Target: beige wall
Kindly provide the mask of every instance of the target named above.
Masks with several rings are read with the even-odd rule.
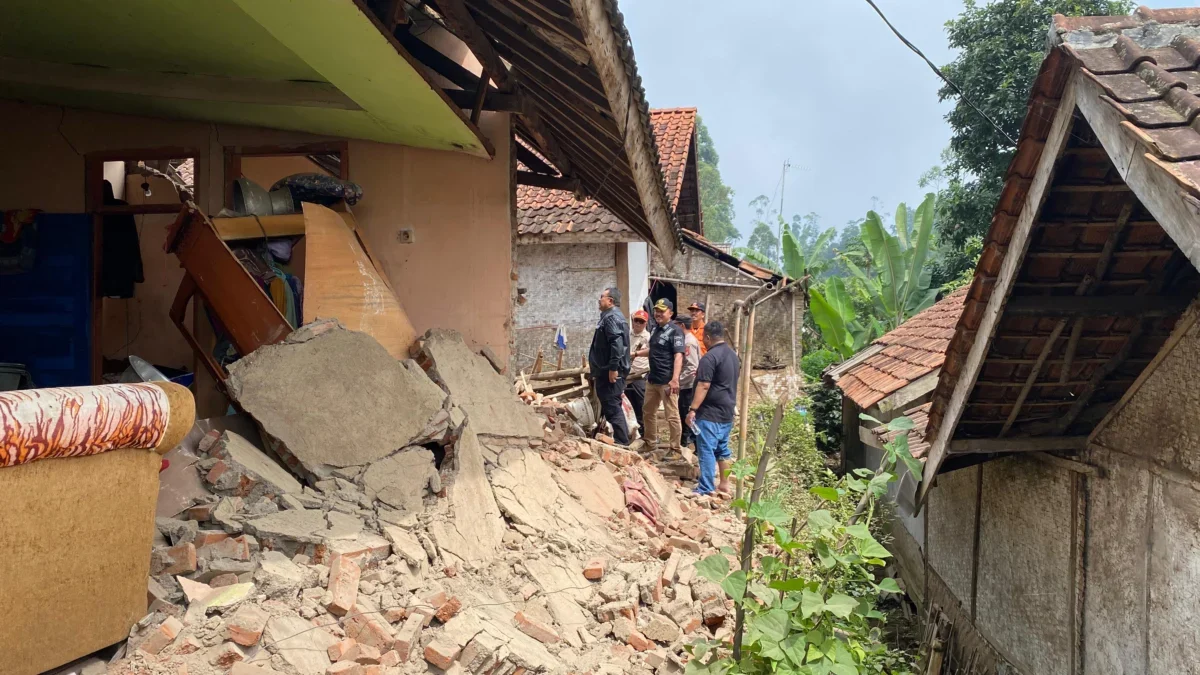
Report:
[[[511,230],[510,123],[508,114],[485,113],[479,126],[497,149],[495,159],[485,160],[465,155],[359,141],[349,142],[351,178],[362,185],[366,196],[353,210],[418,333],[433,327],[457,328],[473,345],[488,345],[505,361],[509,355],[512,246]],[[221,209],[224,147],[335,140],[282,131],[138,117],[0,101],[0,176],[0,209],[37,208],[52,212],[77,213],[85,210],[84,154],[94,152],[174,147],[198,152],[196,178],[199,204],[211,214]],[[399,244],[398,231],[406,226],[414,229],[415,244]]]

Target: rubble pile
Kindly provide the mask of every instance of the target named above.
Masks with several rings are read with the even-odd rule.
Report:
[[[740,537],[742,524],[708,497],[699,497],[636,451],[568,434],[555,416],[539,417],[523,404],[486,359],[468,350],[455,333],[429,333],[421,348],[421,361],[399,363],[407,388],[442,399],[419,424],[411,413],[395,414],[412,433],[388,453],[349,451],[309,443],[296,429],[320,427],[313,419],[287,427],[290,414],[324,418],[322,443],[336,442],[342,425],[356,423],[299,406],[343,406],[317,391],[275,391],[244,406],[272,435],[265,444],[226,428],[210,430],[198,444],[196,468],[209,493],[158,525],[148,589],[150,608],[110,667],[111,673],[169,675],[386,675],[433,672],[520,675],[527,673],[681,673],[687,658],[683,645],[699,637],[728,637],[731,607],[719,587],[696,576],[693,563]],[[334,325],[289,346],[311,365],[311,345],[329,337],[362,348],[357,335]],[[333,391],[353,388],[356,369],[320,371]],[[277,439],[296,468],[300,481],[265,450]],[[404,407],[404,399],[376,399],[376,407]],[[338,457],[363,457],[352,466]],[[377,440],[359,429],[356,439]],[[295,366],[282,357],[275,368]]]

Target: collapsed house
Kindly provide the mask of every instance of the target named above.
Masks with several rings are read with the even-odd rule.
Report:
[[[748,298],[764,295],[786,282],[781,275],[733,256],[727,246],[706,241],[699,195],[696,108],[651,109],[650,112],[659,161],[672,214],[678,224],[682,247],[670,261],[649,244],[647,239],[594,199],[578,198],[569,184],[524,176],[517,192],[518,222],[516,256],[518,274],[513,362],[517,371],[536,372],[551,361],[558,369],[575,367],[585,357],[596,323],[596,300],[603,289],[614,284],[622,291],[622,311],[627,317],[663,297],[671,301],[680,315],[694,302],[706,303],[708,318],[723,321],[733,330],[736,314]],[[755,367],[773,369],[797,363],[797,322],[803,319],[803,300],[790,291],[760,303],[756,321]],[[556,341],[560,328],[565,336],[566,350],[560,350]]]
[[[903,347],[909,356],[925,349],[931,369],[898,374],[878,365],[889,345],[839,373],[838,385],[864,409],[873,408],[885,419],[907,413],[915,422],[909,443],[925,466],[919,490],[910,477],[901,496],[894,543],[910,595],[921,599],[956,672],[1095,673],[1196,673],[1195,589],[1200,581],[1200,540],[1195,397],[1192,393],[1197,345],[1197,234],[1200,230],[1200,136],[1195,127],[1200,104],[1200,10],[1140,10],[1131,16],[1054,18],[1049,50],[1033,88],[1030,106],[973,282],[964,296],[951,335],[928,335],[933,342]],[[845,438],[878,449],[894,435],[868,425]]]

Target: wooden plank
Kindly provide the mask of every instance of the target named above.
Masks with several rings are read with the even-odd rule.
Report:
[[[1087,436],[1040,436],[1033,437],[955,439],[950,444],[950,453],[957,454],[1064,451],[1083,450],[1087,444]]]
[[[266,80],[185,73],[170,73],[36,61],[10,57],[0,57],[0,82],[115,94],[196,101],[325,108],[360,111],[361,107],[332,84],[321,82]]]
[[[522,135],[540,152],[550,160],[563,175],[571,174],[572,166],[570,159],[562,150],[555,137],[546,126],[535,106],[525,101],[523,110],[518,118],[519,126],[523,127],[525,131]]]
[[[984,309],[976,336],[957,379],[939,428],[929,450],[917,503],[923,503],[949,450],[949,444],[971,391],[982,369],[984,359],[1004,309],[1004,305],[1019,272],[1028,244],[1033,224],[1047,195],[1047,189],[1051,183],[1059,157],[1069,135],[1073,120],[1077,76],[1072,76],[1065,88],[1062,96],[1020,214],[1014,228],[997,280]]]
[[[1031,369],[1006,421],[997,436],[1002,437],[1008,433],[1021,410],[1048,357],[1055,347],[1060,336],[1066,325],[1066,320],[1060,320],[1045,341],[1043,347]]]
[[[416,36],[409,32],[410,25],[403,25],[395,28],[394,35],[397,42],[419,63],[463,89],[474,92],[479,81],[479,77],[452,59],[446,56]]]
[[[1097,257],[1104,255],[1103,250],[1084,250],[1064,248],[1058,249],[1043,249],[1029,252],[1029,258],[1055,259],[1060,258],[1071,259]],[[1143,258],[1166,257],[1173,253],[1173,249],[1166,249],[1158,247],[1148,247],[1146,248],[1128,248],[1114,253],[1115,257],[1126,258]]]
[[[518,113],[523,112],[525,104],[521,95],[513,93],[504,93],[488,88],[481,109],[486,111]],[[454,105],[462,109],[472,109],[475,103],[477,95],[477,88],[470,89],[442,89]]]
[[[1061,368],[1059,384],[1066,384],[1069,379],[1072,366],[1072,362],[1075,357],[1085,321],[1081,318],[1076,318],[1073,323],[1071,332],[1069,336],[1063,359],[1063,367]]]
[[[623,137],[626,157],[630,160],[633,179],[639,195],[642,210],[663,263],[669,270],[673,269],[681,243],[675,230],[652,137],[644,128],[640,109],[642,104],[628,77],[622,52],[624,46],[619,44],[616,33],[610,22],[607,0],[571,0],[571,5],[607,94],[611,111]]]
[[[493,44],[481,28],[462,0],[437,0],[437,6],[450,30],[465,43],[484,69],[500,87],[509,87],[512,83],[512,79],[505,64],[497,53]]]
[[[1146,317],[1179,315],[1187,306],[1192,298],[1185,296],[1132,296],[1017,296],[1009,299],[1006,308],[1007,315],[1114,317]]]
[[[1052,192],[1057,193],[1102,193],[1127,192],[1131,189],[1126,185],[1122,183],[1120,184],[1059,184],[1053,186]]]
[[[552,176],[558,174],[557,170],[549,164],[544,161],[533,151],[526,147],[525,143],[515,143],[515,152],[517,160],[524,164],[526,168],[535,173]]]
[[[303,213],[307,255],[305,263],[303,315],[303,323],[308,323],[318,317],[338,319],[346,328],[369,333],[397,359],[409,358],[409,349],[416,337],[416,333],[404,310],[371,259],[360,244],[354,231],[339,213],[315,204],[305,203]]]
[[[489,71],[485,68],[482,73],[480,80],[475,92],[475,97],[471,107],[470,121],[474,124],[478,124],[481,115],[484,107],[484,102],[489,89],[491,76]]]
[[[1078,99],[1079,110],[1090,126],[1124,181],[1135,193],[1143,205],[1184,253],[1195,267],[1200,268],[1200,226],[1194,213],[1181,193],[1179,184],[1165,165],[1157,162],[1146,150],[1154,147],[1153,142],[1143,143],[1137,139],[1145,137],[1134,125],[1129,124],[1117,110],[1103,99],[1105,92],[1091,78],[1077,78],[1080,92]]]
[[[1078,461],[1060,457],[1043,452],[1033,452],[1027,455],[1027,456],[1034,460],[1072,472],[1090,476],[1100,476],[1102,473],[1098,467]]]
[[[541,188],[562,190],[575,193],[581,189],[580,181],[576,178],[559,177],[525,171],[518,171],[516,174],[516,181],[518,185],[527,185]]]
[[[1066,382],[1056,381],[1051,381],[1035,382],[1032,386],[1037,387],[1061,388],[1066,387],[1085,385],[1089,380],[1070,380]],[[977,387],[981,386],[1003,388],[1017,388],[1024,387],[1024,381],[1013,381],[1003,382],[981,379],[977,381]],[[1120,380],[1110,380],[1105,384],[1120,385],[1131,385],[1135,380],[1131,378]]]
[[[215,218],[211,221],[222,241],[232,241],[250,239],[260,239],[266,237],[291,236],[301,235],[305,234],[304,219],[303,214],[290,214],[286,215],[233,217],[229,218]]]

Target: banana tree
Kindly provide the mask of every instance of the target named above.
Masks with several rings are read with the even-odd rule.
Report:
[[[791,279],[802,280],[807,276],[816,276],[828,265],[828,261],[822,259],[822,255],[827,249],[836,232],[835,228],[828,228],[817,237],[807,251],[802,250],[798,240],[793,234],[790,228],[784,227],[782,237],[783,265],[783,273]]]
[[[931,270],[925,266],[929,251],[934,211],[934,195],[930,192],[916,210],[910,227],[907,206],[901,202],[896,212],[896,235],[887,232],[878,214],[871,210],[862,226],[862,239],[871,256],[874,274],[868,274],[847,257],[842,260],[867,294],[887,329],[893,329],[915,314],[932,305],[936,298],[938,288],[931,288]]]
[[[856,317],[855,306],[843,280],[839,277],[831,277],[819,288],[815,286],[809,289],[809,303],[813,318],[819,329],[823,340],[829,348],[837,353],[844,359],[849,357],[885,331],[879,320],[873,317]]]

